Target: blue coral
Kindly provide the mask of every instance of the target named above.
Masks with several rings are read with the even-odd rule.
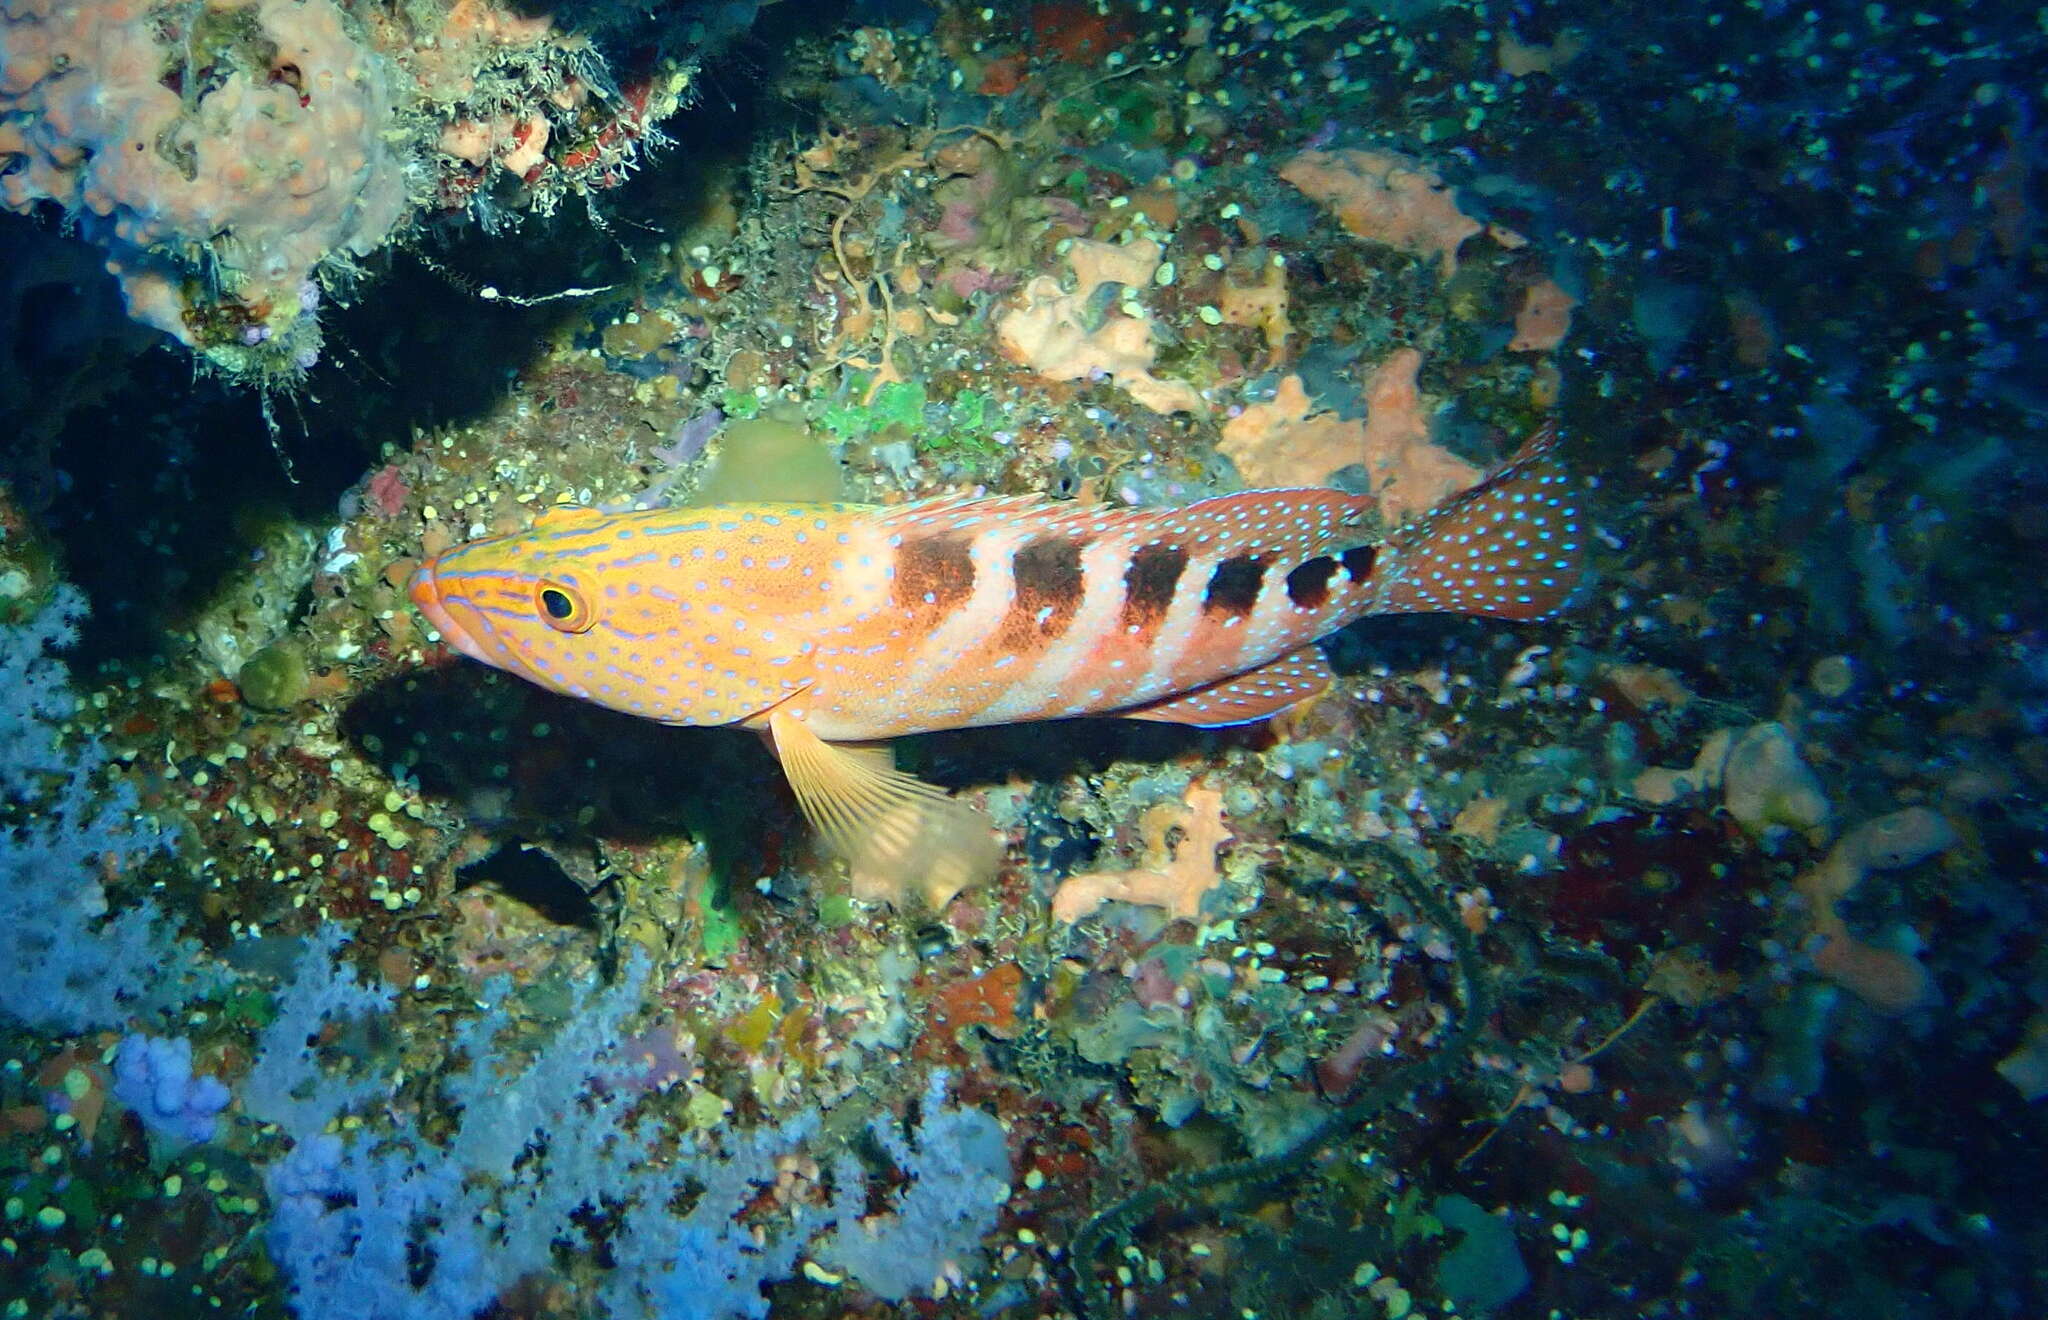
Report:
[[[934,1073],[921,1105],[921,1120],[910,1137],[899,1134],[892,1124],[878,1121],[870,1127],[873,1136],[908,1179],[893,1213],[862,1221],[842,1221],[820,1245],[819,1260],[847,1272],[878,1297],[894,1303],[927,1291],[946,1264],[969,1265],[978,1255],[981,1238],[993,1228],[1010,1189],[1011,1164],[1001,1123],[983,1110],[948,1103],[946,1073]]]
[[[59,588],[39,613],[23,624],[0,628],[0,846],[0,903],[10,916],[0,927],[0,1012],[38,1029],[67,1034],[122,1024],[132,1015],[182,1003],[212,983],[197,961],[195,946],[177,939],[159,910],[149,900],[113,915],[100,878],[105,871],[136,862],[166,845],[168,835],[141,813],[134,789],[123,781],[106,782],[110,756],[95,736],[67,724],[79,708],[65,666],[54,653],[73,642],[87,606],[82,595],[69,586]]]
[[[264,1034],[263,1059],[244,1090],[245,1108],[284,1127],[296,1143],[266,1174],[274,1211],[266,1239],[299,1316],[466,1320],[522,1276],[550,1267],[555,1251],[581,1239],[577,1216],[597,1211],[617,1218],[603,1294],[610,1314],[758,1320],[769,1312],[764,1286],[793,1276],[805,1251],[842,1268],[887,1301],[925,1291],[948,1264],[970,1262],[1007,1189],[1010,1164],[1002,1128],[993,1116],[948,1102],[945,1075],[935,1075],[911,1134],[879,1121],[873,1135],[909,1181],[891,1215],[863,1223],[869,1180],[844,1152],[830,1159],[829,1196],[818,1206],[799,1200],[760,1221],[747,1213],[778,1177],[778,1159],[817,1147],[820,1113],[672,1147],[657,1124],[628,1117],[638,1097],[607,1082],[626,1071],[617,1053],[650,971],[642,956],[614,988],[582,992],[561,1030],[521,1065],[505,1069],[500,1042],[511,1025],[505,983],[494,983],[455,1043],[470,1062],[444,1083],[459,1118],[445,1141],[430,1140],[414,1117],[401,1116],[380,1136],[366,1128],[345,1139],[327,1130],[342,1114],[388,1095],[388,1084],[372,1074],[338,1081],[303,1042],[337,1020],[381,1010],[382,989],[359,984],[337,959],[338,931],[319,932],[280,999],[281,1015]]]

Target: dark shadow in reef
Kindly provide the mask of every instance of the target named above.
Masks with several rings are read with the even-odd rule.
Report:
[[[1450,614],[1376,615],[1356,622],[1325,639],[1321,646],[1333,669],[1341,678],[1367,675],[1382,667],[1389,672],[1413,671],[1433,664],[1456,662],[1468,665],[1497,648],[1518,650],[1527,645],[1556,643],[1551,629],[1542,624],[1524,625]]]
[[[1119,762],[1161,766],[1172,763],[1204,764],[1224,745],[1264,738],[1263,725],[1210,731],[1174,725],[1102,716],[1060,721],[1023,723],[943,732],[902,739],[897,744],[900,767],[950,789],[1020,782],[1030,786],[1029,821],[1022,846],[1025,858],[1036,873],[1059,878],[1095,863],[1101,842],[1085,821],[1069,820],[1058,810],[1062,786],[1072,778],[1100,775]]]
[[[343,713],[342,731],[365,757],[416,783],[424,796],[450,803],[493,845],[489,856],[463,870],[464,880],[490,879],[545,910],[555,903],[564,922],[578,925],[589,914],[567,896],[562,877],[586,898],[604,888],[596,842],[629,847],[685,836],[705,844],[714,875],[726,886],[776,874],[815,849],[776,761],[757,736],[737,730],[669,727],[576,701],[479,666],[460,664],[395,675],[369,688]],[[903,739],[897,743],[903,768],[951,789],[1020,779],[1035,785],[1048,823],[1057,786],[1071,776],[1099,774],[1118,762],[1201,762],[1221,746],[1267,739],[1263,725],[1209,732],[1174,726],[1101,718],[956,731]],[[1063,835],[1051,824],[1034,832],[1027,851],[1035,866],[1059,875],[1093,858],[1097,842],[1081,827]]]
[[[1097,776],[1119,762],[1163,763],[1204,757],[1204,749],[1244,735],[1244,730],[1205,731],[1182,726],[1102,716],[1060,721],[1020,723],[934,733],[899,740],[898,761],[903,768],[948,788],[1003,783],[1014,779],[1035,783],[1059,782],[1073,776]]]
[[[771,757],[756,737],[734,731],[672,728],[575,701],[478,666],[462,665],[399,674],[368,689],[343,713],[342,730],[365,756],[416,782],[423,795],[451,803],[496,847],[478,871],[465,870],[465,879],[536,880],[535,894],[548,888],[513,858],[529,850],[542,852],[588,896],[603,887],[595,841],[630,847],[683,836],[705,843],[715,875],[725,882],[773,873],[782,865],[786,841],[802,838],[803,823]]]
[[[604,926],[598,891],[549,850],[516,840],[507,842],[482,859],[458,868],[458,890],[489,884],[513,900],[535,911],[552,925],[600,933]]]

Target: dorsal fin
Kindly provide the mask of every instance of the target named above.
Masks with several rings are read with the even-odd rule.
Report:
[[[604,509],[580,504],[567,503],[552,505],[542,510],[534,519],[531,527],[556,532],[592,526],[612,518],[615,514]]]
[[[1149,510],[1169,532],[1179,523],[1190,538],[1207,533],[1208,553],[1227,558],[1248,556],[1290,566],[1364,538],[1377,502],[1370,496],[1353,495],[1329,487],[1248,491],[1205,499],[1181,509]]]
[[[1000,520],[1055,507],[1052,502],[1038,496],[942,495],[894,506],[877,507],[873,514],[875,525],[899,532],[914,527],[928,527],[935,532]]]
[[[876,525],[887,533],[909,539],[959,532],[978,534],[1007,526],[1025,525],[1039,538],[1066,536],[1089,537],[1098,532],[1112,533],[1174,511],[1170,510],[1081,501],[1054,501],[1038,496],[943,497],[875,511]]]

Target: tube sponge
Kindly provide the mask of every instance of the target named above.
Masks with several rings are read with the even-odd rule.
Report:
[[[1823,861],[1794,881],[1811,910],[1815,940],[1812,952],[1815,969],[1881,1012],[1898,1015],[1930,1004],[1938,997],[1931,976],[1912,952],[1863,941],[1852,933],[1836,908],[1870,872],[1902,869],[1938,855],[1955,846],[1960,839],[1945,817],[1926,807],[1912,807],[1862,823],[1842,836]]]

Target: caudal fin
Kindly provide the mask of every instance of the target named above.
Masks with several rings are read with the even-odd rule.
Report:
[[[1452,498],[1391,536],[1383,547],[1381,591],[1374,613],[1450,612],[1522,621],[1544,618],[1559,609],[1580,582],[1586,525],[1579,487],[1556,456],[1557,429],[1548,422],[1530,437],[1513,459],[1483,483]]]

